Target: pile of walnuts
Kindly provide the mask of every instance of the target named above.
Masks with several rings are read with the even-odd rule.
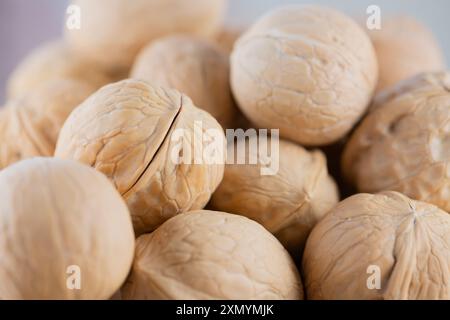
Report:
[[[428,29],[410,17],[397,16],[384,20],[381,30],[369,30],[342,13],[326,7],[294,5],[273,10],[245,30],[223,28],[226,0],[73,0],[81,10],[82,28],[67,30],[62,39],[43,45],[27,57],[9,78],[7,103],[0,111],[0,299],[446,299],[450,299],[450,73],[446,72],[442,52]],[[260,149],[263,129],[279,129],[268,138],[268,155],[280,159],[273,174],[261,174],[267,164]],[[215,151],[222,156],[211,162],[206,151],[213,131],[222,142]],[[229,139],[230,129],[250,129],[245,137]],[[235,154],[244,149],[243,158],[257,161],[236,162]]]

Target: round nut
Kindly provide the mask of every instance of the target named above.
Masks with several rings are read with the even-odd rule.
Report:
[[[371,111],[356,130],[347,145],[343,155],[342,166],[345,176],[362,192],[374,193],[385,190],[392,190],[401,192],[414,199],[432,203],[450,212],[450,73],[432,73],[420,75],[404,82],[377,96]]]
[[[344,200],[321,221],[313,230],[307,242],[303,259],[303,269],[307,299],[412,299],[450,299],[450,293],[450,217],[447,213],[430,204],[412,200],[397,192],[387,192],[377,195],[359,194]]]
[[[150,42],[163,36],[174,33],[186,33],[201,36],[209,36],[215,33],[221,24],[226,10],[226,0],[132,0],[73,0],[72,3],[80,8],[82,19],[82,27],[78,29],[66,30],[66,36],[72,48],[84,56],[91,58],[103,65],[127,68],[131,66],[136,56],[141,49]]]
[[[232,88],[238,103],[245,115],[256,125],[260,127],[280,129],[280,136],[308,146],[324,145],[337,141],[348,133],[366,110],[377,82],[377,62],[374,49],[368,36],[352,19],[334,10],[317,6],[287,6],[269,13],[261,19],[238,40],[232,53],[231,72]]]
[[[0,204],[0,250],[0,299],[109,299],[125,280],[132,264],[134,249],[134,236],[130,216],[125,203],[106,177],[90,168],[75,162],[55,159],[36,158],[18,163],[0,172],[0,189],[2,193]]]
[[[257,144],[257,137],[252,137],[249,144],[245,140],[239,140],[237,144],[228,146],[227,156],[232,157],[237,157],[244,152],[246,163],[241,165],[238,161],[228,161],[225,170],[224,178],[212,198],[211,204],[213,208],[222,211],[243,215],[260,223],[269,231],[274,234],[291,254],[295,257],[300,257],[304,247],[307,237],[314,226],[339,200],[338,190],[334,181],[328,174],[326,159],[321,151],[310,152],[297,145],[280,139],[278,149],[272,150],[271,155],[274,155],[273,166],[276,171],[268,175],[263,175],[261,156],[256,149],[249,146]],[[258,160],[256,162],[250,163],[250,159]]]
[[[14,99],[35,89],[46,82],[58,79],[72,79],[87,83],[93,86],[97,89],[104,85],[116,81],[113,77],[95,64],[91,62],[76,56],[68,49],[65,43],[59,41],[45,44],[36,49],[15,69],[8,82],[8,98]]]
[[[89,98],[70,115],[61,132],[55,154],[58,157],[77,160],[94,167],[109,177],[125,199],[131,212],[136,234],[152,231],[169,218],[179,213],[203,208],[222,179],[224,168],[223,160],[208,162],[205,151],[210,144],[205,137],[211,129],[222,138],[222,154],[225,154],[225,139],[223,130],[214,118],[207,113],[195,107],[190,99],[175,90],[153,87],[144,82],[136,80],[125,80],[104,87]],[[174,155],[183,139],[183,147],[180,151],[186,159],[179,161]]]
[[[237,109],[234,103],[229,82],[229,63],[228,56],[215,46],[201,39],[185,36],[170,36],[154,42],[144,49],[135,62],[131,76],[157,86],[172,88],[184,93],[192,99],[195,105],[207,111],[218,120],[224,128],[231,128],[237,115]]]
[[[378,57],[379,67],[379,79],[377,92],[396,84],[398,82],[407,79],[420,73],[427,72],[441,71],[445,69],[445,64],[442,51],[432,33],[423,25],[412,17],[404,16],[394,16],[383,20],[381,30],[374,30],[369,33]]]
[[[20,160],[37,156],[53,156],[59,132],[65,121],[74,108],[84,101],[96,89],[91,85],[76,80],[62,79],[54,79],[45,83],[17,99],[10,101],[0,112],[0,139],[1,143],[0,154],[0,169],[4,168],[11,164]]]
[[[135,260],[129,277],[122,290],[122,298],[127,299],[185,299],[189,300],[204,299],[303,299],[303,290],[299,274],[291,258],[278,241],[260,225],[243,217],[220,212],[206,211],[197,211],[176,216],[165,223],[153,233],[141,236],[137,241]]]

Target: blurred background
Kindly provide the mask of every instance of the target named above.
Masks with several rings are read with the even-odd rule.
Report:
[[[61,33],[68,0],[0,0],[0,105],[4,102],[4,93],[6,80],[14,68],[28,52],[42,42],[58,37]],[[340,9],[356,17],[365,16],[366,8],[370,5],[377,5],[382,9],[382,14],[388,15],[394,13],[406,13],[417,18],[429,26],[434,32],[446,54],[447,62],[450,61],[450,37],[449,33],[450,23],[448,16],[450,12],[450,0],[432,0],[428,1],[420,0],[229,0],[230,4],[226,24],[240,26],[246,26],[268,10],[279,5],[297,3],[303,4],[308,3],[327,5]]]

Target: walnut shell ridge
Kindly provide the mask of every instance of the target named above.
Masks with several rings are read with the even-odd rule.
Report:
[[[209,144],[203,138],[211,128],[220,134],[222,154],[225,155],[226,145],[223,130],[216,120],[206,112],[195,107],[189,98],[175,90],[153,87],[142,81],[130,79],[106,86],[95,93],[73,112],[63,127],[57,145],[55,155],[61,158],[78,160],[95,168],[109,177],[128,204],[137,234],[152,231],[166,220],[181,212],[203,208],[209,200],[211,195],[223,178],[224,160],[207,163],[202,152],[200,161],[195,162],[196,149],[201,147],[204,151]],[[173,139],[173,133],[182,131],[182,137],[188,146],[182,152],[189,152],[189,159],[180,163],[174,162],[173,154],[179,143]],[[202,136],[194,134],[196,123],[201,123]]]
[[[275,238],[259,224],[244,217],[220,212],[206,211],[196,211],[182,214],[170,219],[154,232],[140,237],[137,241],[135,261],[129,277],[121,291],[124,299],[147,299],[151,300],[180,299],[194,300],[201,299],[287,299],[294,300],[303,298],[303,290],[299,274],[289,254]]]
[[[380,194],[359,194],[346,199],[335,207],[313,230],[307,242],[303,259],[303,270],[307,299],[322,299],[395,300],[450,299],[450,217],[447,213],[428,203],[412,200],[397,192],[384,192]]]
[[[391,190],[401,192],[414,199],[428,202],[436,205],[449,212],[450,210],[450,74],[443,72],[419,75],[379,94],[376,98],[370,112],[355,131],[348,142],[343,154],[342,163],[342,169],[347,179],[351,182],[362,192],[372,193],[387,190]]]
[[[214,209],[241,215],[259,222],[269,231],[274,234],[290,253],[296,258],[301,256],[307,237],[314,226],[339,200],[339,193],[333,178],[328,174],[326,158],[322,152],[318,150],[310,152],[299,146],[283,140],[279,140],[279,169],[272,175],[262,175],[260,170],[263,166],[258,151],[245,146],[249,145],[243,140],[239,140],[236,145],[231,145],[227,148],[234,148],[234,154],[228,149],[227,156],[238,154],[240,148],[245,148],[247,159],[253,158],[258,159],[258,164],[252,164],[248,161],[244,164],[239,164],[235,161],[225,166],[224,178],[212,198],[211,205]]]
[[[195,105],[210,113],[225,128],[232,128],[238,113],[231,91],[229,77],[229,57],[219,48],[203,39],[182,35],[166,37],[153,42],[141,51],[132,69],[131,77],[145,81],[153,85],[176,89],[190,97]]]

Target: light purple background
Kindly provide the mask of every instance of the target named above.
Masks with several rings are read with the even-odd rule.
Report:
[[[14,68],[28,52],[42,42],[58,37],[61,33],[67,0],[0,0],[0,105],[3,104],[5,84],[9,75]],[[404,12],[415,16],[432,28],[445,51],[448,61],[450,61],[450,1],[444,0],[340,0],[230,0],[230,5],[227,23],[234,25],[246,25],[271,8],[279,5],[293,3],[312,3],[332,6],[340,9],[354,16],[363,16],[368,5],[375,4],[380,6],[383,14]]]

